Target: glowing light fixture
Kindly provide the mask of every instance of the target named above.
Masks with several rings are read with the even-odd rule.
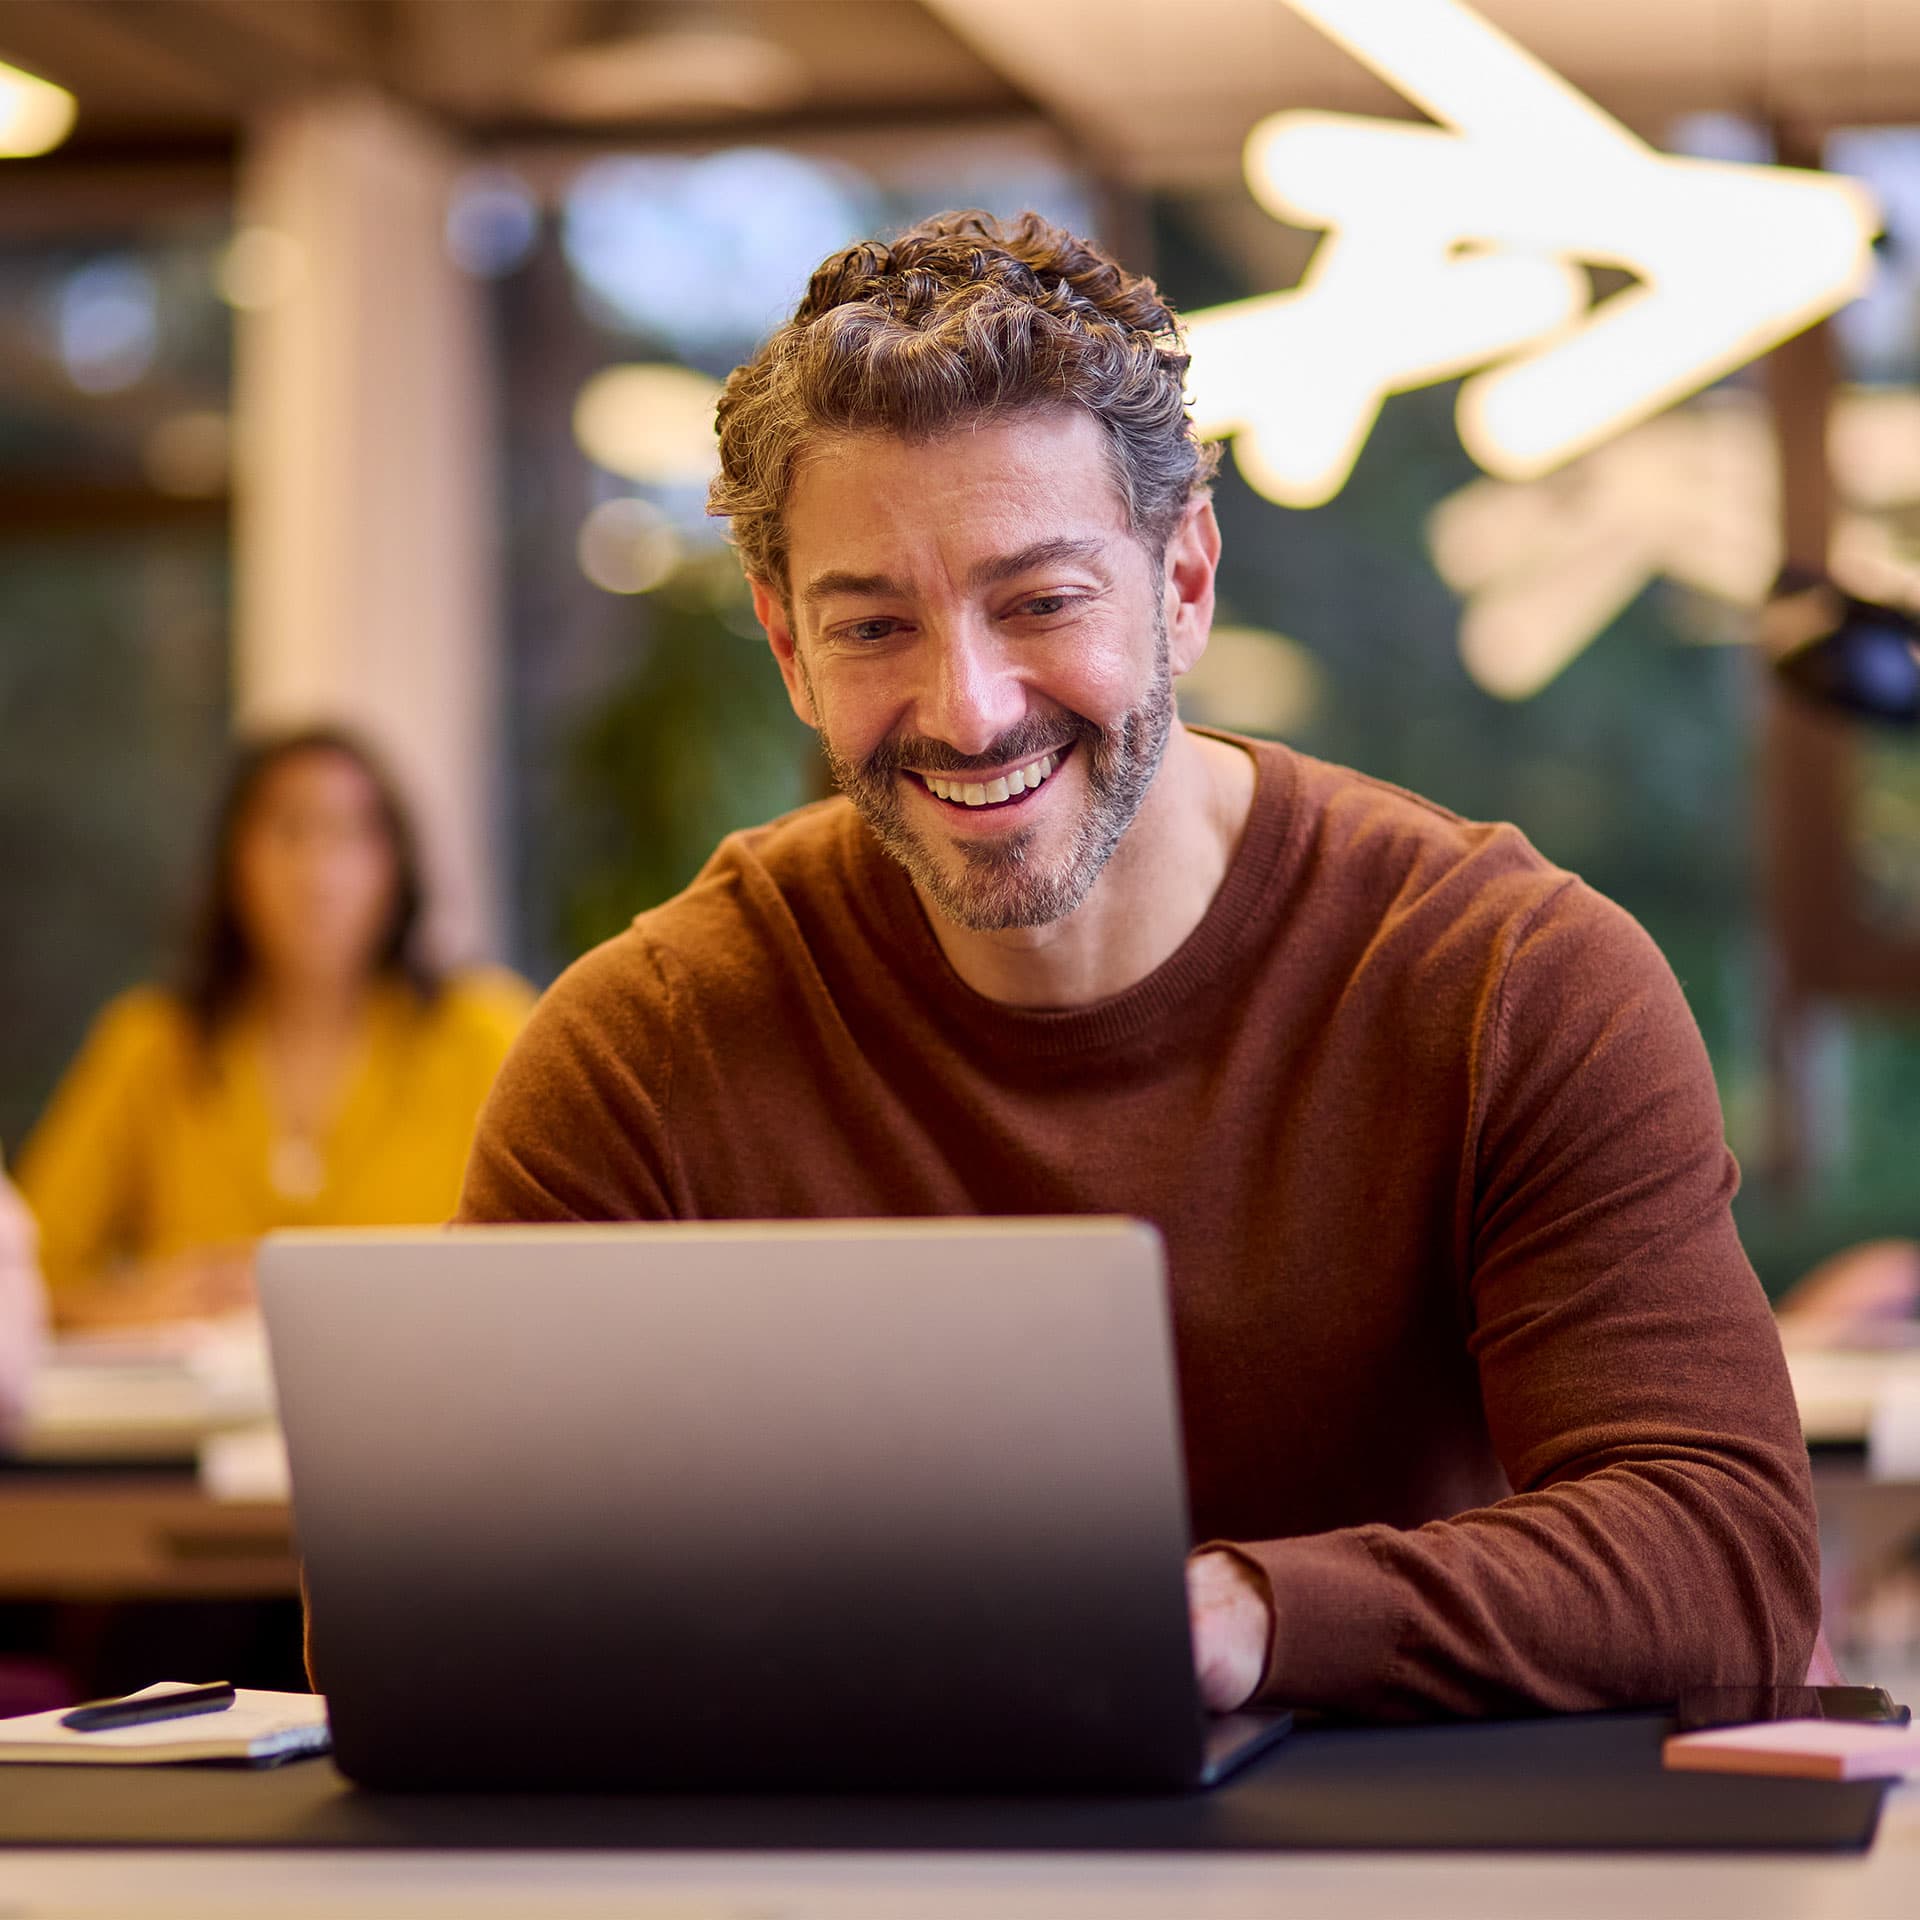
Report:
[[[67,138],[76,118],[76,99],[68,90],[0,61],[0,157],[33,157],[51,150]]]
[[[715,381],[689,368],[663,363],[641,363],[607,368],[587,381],[575,403],[573,423],[576,440],[588,457],[606,471],[650,485],[702,484],[716,468],[718,455],[714,414],[720,390]]]
[[[1735,369],[1848,302],[1868,284],[1880,211],[1860,182],[1809,171],[1672,157],[1652,149],[1458,0],[1285,0],[1441,124],[1433,127],[1303,111],[1271,116],[1247,140],[1245,171],[1252,194],[1274,217],[1328,231],[1298,288],[1191,315],[1193,418],[1203,436],[1236,435],[1236,460],[1252,485],[1282,505],[1316,506],[1340,491],[1387,395],[1498,363],[1465,381],[1457,410],[1462,443],[1487,471],[1515,481],[1545,474]],[[1639,283],[1595,305],[1579,262],[1625,268]]]

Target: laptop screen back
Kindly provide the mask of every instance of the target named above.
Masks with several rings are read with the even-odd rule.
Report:
[[[1178,1786],[1196,1777],[1199,1742],[1182,1566],[1189,1539],[1159,1238],[1137,1222],[1076,1219],[671,1226],[275,1236],[261,1253],[261,1279],[309,1587],[315,1681],[330,1696],[339,1764],[363,1783],[394,1786],[975,1787]]]

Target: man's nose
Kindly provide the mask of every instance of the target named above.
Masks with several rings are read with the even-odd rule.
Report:
[[[1015,672],[1015,664],[997,636],[971,623],[959,623],[938,635],[929,653],[929,674],[919,696],[916,732],[945,743],[963,755],[983,755],[1027,714],[1027,691]]]

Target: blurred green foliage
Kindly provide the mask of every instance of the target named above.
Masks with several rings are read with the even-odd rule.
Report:
[[[1448,491],[1473,477],[1452,433],[1452,388],[1404,395],[1390,402],[1348,488],[1330,506],[1293,513],[1258,498],[1227,464],[1215,495],[1225,537],[1221,589],[1230,617],[1274,628],[1311,651],[1323,675],[1324,698],[1293,744],[1409,788],[1473,818],[1513,820],[1543,852],[1628,908],[1649,929],[1682,982],[1714,1063],[1731,1142],[1749,1170],[1736,1210],[1749,1253],[1770,1291],[1779,1292],[1817,1259],[1854,1240],[1920,1231],[1920,979],[1913,1014],[1834,1009],[1814,1123],[1823,1159],[1804,1192],[1775,1191],[1757,1172],[1764,1120],[1763,931],[1760,914],[1753,715],[1759,662],[1749,647],[1701,644],[1680,589],[1652,586],[1539,695],[1513,704],[1488,696],[1468,678],[1457,648],[1459,608],[1426,557],[1424,516]],[[1916,913],[1911,797],[1920,791],[1920,753],[1900,736],[1871,736],[1862,759],[1880,912],[1889,919]]]
[[[211,798],[225,754],[227,723],[227,543],[223,531],[108,534],[0,542],[0,871],[6,885],[0,946],[0,1142],[12,1154],[103,1001],[128,985],[172,971],[198,868]]]
[[[776,816],[819,794],[822,764],[813,735],[793,714],[777,669],[751,617],[737,562],[729,550],[692,563],[647,599],[647,637],[634,665],[561,732],[570,847],[554,932],[562,951],[576,953],[619,931],[638,912],[677,893],[694,877],[726,833]]]

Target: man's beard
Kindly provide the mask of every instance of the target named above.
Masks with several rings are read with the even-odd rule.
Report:
[[[889,739],[857,765],[840,756],[822,728],[819,739],[834,779],[890,854],[947,919],[973,932],[1044,926],[1077,911],[1138,812],[1164,756],[1174,710],[1164,613],[1157,607],[1154,675],[1143,699],[1109,728],[1068,711],[1025,719],[980,756],[963,756],[935,739]],[[1064,851],[1046,867],[1036,864],[1033,851],[1038,825],[987,841],[965,839],[964,819],[956,817],[954,846],[961,868],[908,822],[899,789],[904,769],[958,776],[1025,763],[1072,746],[1084,758],[1089,799]],[[816,714],[821,709],[806,681]]]

